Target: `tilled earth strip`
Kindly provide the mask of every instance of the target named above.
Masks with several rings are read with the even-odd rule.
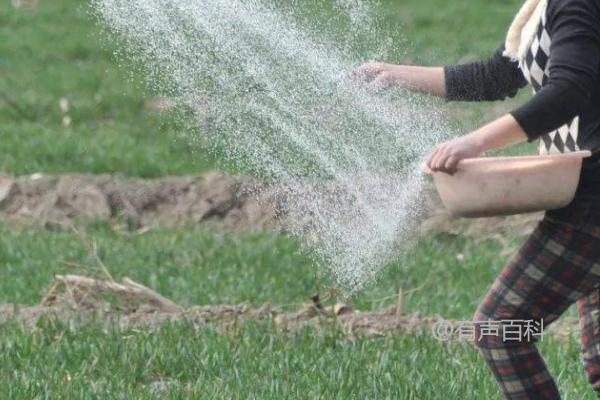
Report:
[[[253,231],[267,229],[286,229],[286,211],[277,187],[260,184],[248,177],[228,175],[216,172],[210,172],[200,176],[168,177],[147,180],[103,175],[61,175],[57,176],[38,174],[16,177],[0,174],[0,222],[23,223],[52,228],[68,228],[97,221],[108,221],[113,224],[123,224],[131,231],[196,224],[208,225],[235,231]],[[434,189],[430,186],[424,189],[423,197],[426,204],[422,229],[426,233],[444,233],[480,239],[495,238],[502,241],[502,234],[508,230],[521,235],[529,234],[541,214],[534,214],[473,220],[454,220],[444,209]],[[330,190],[335,194],[336,188],[332,186]]]
[[[248,178],[233,176],[212,172],[196,177],[167,177],[149,180],[120,178],[106,175],[68,175],[56,176],[37,174],[19,177],[0,175],[0,220],[31,223],[47,227],[67,227],[102,220],[125,223],[131,229],[153,228],[160,226],[177,226],[188,223],[216,223],[226,228],[236,230],[260,229],[272,224],[276,218],[274,203],[260,196],[264,189]]]
[[[439,337],[440,324],[457,332],[466,321],[447,320],[439,316],[407,315],[403,313],[400,304],[377,310],[359,311],[344,303],[325,304],[315,295],[305,304],[295,311],[287,312],[268,303],[256,308],[246,304],[230,305],[208,305],[184,307],[177,304],[146,287],[126,278],[119,282],[74,275],[57,276],[49,291],[38,305],[18,305],[10,304],[0,305],[0,326],[15,321],[28,329],[35,329],[40,319],[64,322],[75,328],[91,321],[98,321],[108,324],[114,324],[122,329],[157,329],[167,322],[181,322],[190,324],[198,329],[208,326],[215,327],[224,334],[238,328],[247,321],[259,321],[270,322],[283,332],[295,332],[305,328],[312,328],[317,334],[326,329],[335,329],[349,339],[360,337],[383,337],[404,334],[428,334],[440,340],[469,340],[469,335],[449,334]],[[578,334],[577,321],[571,318],[563,318],[552,326],[548,333],[564,338]]]

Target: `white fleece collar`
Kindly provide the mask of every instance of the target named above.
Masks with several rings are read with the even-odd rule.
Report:
[[[505,50],[503,55],[514,61],[518,61],[522,63],[531,45],[536,34],[540,22],[546,10],[547,4],[547,0],[526,0],[525,2],[515,17],[508,30],[505,42]]]

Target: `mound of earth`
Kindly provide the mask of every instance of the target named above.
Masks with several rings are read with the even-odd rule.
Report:
[[[209,324],[225,331],[232,326],[236,326],[249,320],[269,320],[285,331],[296,331],[305,327],[311,327],[319,331],[324,325],[336,324],[349,336],[379,336],[402,332],[416,332],[430,327],[440,317],[422,317],[415,315],[409,316],[403,315],[394,307],[368,312],[359,312],[346,304],[338,303],[327,306],[323,304],[318,296],[311,297],[310,301],[298,310],[291,312],[287,312],[268,304],[255,308],[246,304],[230,305],[208,305],[183,307],[142,285],[125,278],[120,283],[110,279],[97,279],[75,275],[58,276],[55,279],[50,289],[39,304],[30,306],[22,305],[0,305],[0,326],[13,320],[33,330],[41,318],[60,321],[76,326],[92,320],[99,320],[117,324],[122,328],[133,328],[156,329],[167,321],[183,321],[199,328]]]
[[[451,326],[455,329],[465,322],[448,320],[438,316],[405,315],[402,310],[402,301],[398,301],[396,305],[378,310],[359,311],[344,303],[325,304],[318,295],[312,296],[309,302],[296,311],[286,312],[269,304],[256,308],[246,304],[232,305],[207,305],[186,307],[179,305],[148,288],[127,278],[119,282],[109,279],[98,279],[74,275],[57,276],[49,291],[38,305],[0,305],[0,326],[14,320],[30,329],[35,329],[39,320],[61,321],[74,328],[90,321],[103,321],[108,324],[117,324],[120,328],[157,329],[167,322],[179,321],[190,324],[198,329],[210,325],[225,333],[231,328],[235,328],[248,321],[270,321],[283,331],[292,332],[309,327],[320,333],[324,327],[334,327],[350,339],[361,336],[376,337],[403,334],[430,334],[438,338],[436,329],[443,323],[443,327]],[[550,332],[565,337],[576,334],[578,330],[576,320],[564,319],[556,324]],[[453,335],[443,340],[468,340],[468,336]]]
[[[125,223],[132,229],[149,228],[160,226],[174,226],[189,223],[217,223],[221,226],[235,230],[260,229],[272,223],[276,217],[274,203],[260,197],[261,188],[248,178],[232,176],[211,172],[199,177],[168,177],[150,180],[128,179],[103,175],[68,175],[56,176],[37,174],[21,177],[0,176],[0,220],[35,223],[48,227],[64,227],[101,220],[118,221]]]
[[[193,223],[209,224],[223,228],[238,231],[285,228],[285,213],[276,187],[262,185],[247,177],[233,176],[210,171],[202,176],[168,177],[153,179],[129,179],[104,175],[65,175],[57,176],[38,174],[19,177],[0,175],[0,221],[32,223],[47,227],[68,227],[100,220],[125,224],[130,230],[147,229],[162,226],[177,226]],[[433,187],[429,186],[424,189],[425,210],[422,230],[424,234],[444,232],[455,235],[465,235],[476,239],[494,237],[501,239],[504,232],[509,230],[518,234],[528,234],[540,218],[540,214],[534,214],[473,220],[458,220],[451,217],[444,209]],[[335,195],[336,188],[330,188]]]

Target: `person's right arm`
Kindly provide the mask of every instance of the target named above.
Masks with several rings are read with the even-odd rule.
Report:
[[[503,47],[499,47],[491,57],[485,60],[470,63],[440,67],[426,67],[399,65],[384,63],[368,63],[363,65],[356,70],[357,75],[376,90],[384,89],[393,86],[401,86],[411,90],[459,101],[485,101],[498,100],[514,96],[520,88],[524,87],[527,83],[517,64],[502,55]]]
[[[395,86],[400,86],[410,90],[440,97],[446,97],[444,67],[427,67],[404,65],[377,62],[373,62],[362,65],[355,71],[355,75],[360,79],[366,81],[373,90],[377,91]]]

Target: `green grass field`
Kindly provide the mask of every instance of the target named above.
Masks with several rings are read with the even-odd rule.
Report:
[[[495,399],[501,396],[477,352],[466,343],[442,343],[425,335],[351,341],[337,332],[284,334],[268,323],[250,323],[232,335],[223,335],[210,328],[198,331],[182,323],[168,325],[157,332],[108,329],[94,323],[77,330],[60,324],[45,323],[32,333],[12,324],[0,328],[0,399],[9,399],[427,399]],[[147,96],[140,82],[130,78],[113,57],[114,46],[102,40],[85,1],[42,1],[35,14],[15,9],[8,2],[0,10],[0,171],[16,175],[43,172],[107,173],[144,177],[197,173],[215,166],[212,157],[184,137],[178,123],[148,113],[144,106]],[[101,224],[88,227],[83,238],[75,233],[5,225],[0,227],[0,303],[37,303],[56,273],[100,274],[98,262],[88,248],[95,241],[98,256],[116,278],[127,276],[184,305],[247,302],[256,306],[266,302],[293,308],[330,283],[321,281],[309,258],[301,253],[297,241],[272,233],[234,235],[193,227],[154,230],[141,235],[129,235]],[[406,311],[467,320],[505,261],[500,244],[488,240],[476,244],[459,237],[438,236],[422,240],[411,253],[386,268],[380,280],[351,301],[361,310],[393,304],[400,287],[407,289]],[[486,2],[422,0],[388,1],[382,5],[391,25],[403,31],[410,46],[406,53],[412,62],[432,65],[477,59],[491,53],[500,42],[519,1]],[[563,343],[549,337],[540,345],[567,399],[592,399],[579,358],[577,341]],[[469,105],[455,104],[445,106],[454,123],[467,130],[523,101],[525,94],[506,104]],[[71,124],[64,127],[59,99],[68,99]],[[510,248],[517,248],[519,240],[509,238]]]
[[[165,398],[156,388],[166,389],[169,398],[232,399],[269,398],[379,398],[402,399],[497,398],[497,389],[475,350],[469,344],[440,342],[426,335],[350,341],[332,328],[320,336],[309,330],[294,334],[285,334],[269,323],[249,323],[233,334],[223,335],[209,328],[198,332],[183,323],[167,325],[155,334],[134,330],[116,331],[94,324],[75,331],[61,324],[42,323],[34,334],[13,325],[3,327],[0,356],[0,397],[5,398],[107,398],[140,399]],[[174,231],[162,230],[131,237],[102,227],[86,232],[97,243],[97,253],[113,276],[129,276],[182,304],[236,303],[243,302],[259,305],[268,302],[295,309],[321,286],[306,259],[298,254],[296,241],[271,235],[218,235],[195,228]],[[466,240],[439,239],[420,243],[411,257],[389,266],[381,280],[355,299],[353,304],[361,309],[376,308],[393,304],[400,284],[407,288],[406,311],[467,320],[502,264],[496,256],[503,248],[491,240],[475,246]],[[35,303],[46,290],[54,273],[100,274],[98,262],[91,256],[87,243],[74,234],[3,228],[0,234],[1,302]],[[548,336],[542,343],[542,349],[565,392],[565,399],[592,399],[579,359],[578,344],[574,339],[566,344]],[[464,255],[464,261],[457,260],[458,253]]]

